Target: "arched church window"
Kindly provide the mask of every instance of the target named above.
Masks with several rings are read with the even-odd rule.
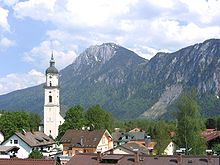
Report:
[[[52,82],[50,81],[49,85],[52,86]]]
[[[49,101],[51,104],[52,100],[52,96],[49,96]]]

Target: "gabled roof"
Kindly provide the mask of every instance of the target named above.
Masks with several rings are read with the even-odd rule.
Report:
[[[76,130],[70,129],[72,130],[67,130],[63,136],[60,141],[62,144],[65,143],[70,143],[68,144],[72,147],[89,148],[96,148],[98,145],[103,135],[106,133],[107,135],[108,136],[112,138],[111,136],[107,130],[96,130],[92,131]]]
[[[0,159],[0,165],[56,165],[56,161],[54,160],[47,160],[31,159],[20,159],[14,158],[12,159]]]
[[[117,130],[113,132],[112,135],[113,141],[118,141],[119,139],[122,135],[122,133],[118,130]]]
[[[19,147],[15,146],[4,146],[0,145],[0,152],[6,152],[6,153],[10,151],[13,151],[16,150],[14,151],[19,150]]]
[[[19,133],[21,132],[16,132],[15,135],[16,135],[21,139],[27,144],[31,147],[44,146],[55,144],[55,141],[51,138],[42,132],[38,131],[34,132],[25,132]]]
[[[146,137],[146,136],[145,132],[127,132],[123,134],[122,134],[120,138],[119,139],[119,140],[123,138],[122,137],[128,136],[132,138],[130,139],[133,140],[141,141],[139,140],[144,141]]]
[[[129,142],[131,143],[127,143],[122,145],[120,145],[115,148],[120,148],[121,147],[126,149],[132,152],[136,152],[133,150],[138,150],[140,154],[148,154],[148,148],[145,146],[141,144],[133,142]]]

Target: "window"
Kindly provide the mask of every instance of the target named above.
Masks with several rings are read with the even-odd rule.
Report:
[[[51,104],[52,100],[52,96],[49,96],[49,101]]]
[[[14,143],[13,142],[13,140],[10,140],[10,144]]]
[[[14,140],[14,144],[18,144],[18,140]]]
[[[50,81],[49,85],[50,83],[50,86],[52,86],[52,82]]]

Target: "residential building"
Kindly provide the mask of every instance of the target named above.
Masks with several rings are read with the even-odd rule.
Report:
[[[174,154],[176,150],[176,145],[172,140],[167,146],[164,151],[164,155],[174,155]]]
[[[113,144],[112,137],[108,131],[106,130],[96,130],[92,131],[84,130],[75,130],[71,129],[73,130],[67,130],[63,136],[60,141],[63,146],[63,155],[72,156],[79,152],[80,153],[94,153],[98,151],[104,152],[108,150],[113,148]]]
[[[42,132],[36,131],[38,132],[28,132],[22,131],[24,132],[17,132],[2,143],[2,146],[15,146],[19,148],[18,152],[16,154],[17,157],[20,158],[28,158],[29,154],[35,149],[40,151],[46,156],[55,143],[55,141],[51,138]]]
[[[127,143],[131,141],[133,142],[137,142],[141,144],[145,145],[147,139],[148,141],[149,137],[150,136],[147,136],[145,132],[140,130],[139,128],[135,128],[131,130],[130,131],[125,133],[121,133],[121,135],[118,139],[118,140],[116,139],[117,144],[119,145],[121,145]],[[115,147],[116,145],[116,144],[114,145]]]
[[[116,147],[108,151],[106,151],[106,153],[117,154],[135,154],[136,151],[139,151],[139,154],[142,155],[149,155],[149,151],[147,147],[141,144],[134,142],[129,142],[131,143],[122,144],[124,145],[119,145]]]

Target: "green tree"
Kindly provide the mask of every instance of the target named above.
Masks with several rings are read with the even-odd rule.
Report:
[[[1,111],[0,122],[0,129],[4,135],[6,139],[13,135],[16,131],[22,131],[22,129],[26,129],[24,130],[29,131],[32,129],[31,126],[31,125],[39,125],[40,121],[36,122],[33,124],[34,120],[31,120],[31,115],[27,112],[21,112],[23,111],[15,112],[7,112],[3,111],[2,113]],[[36,127],[38,126],[34,126]]]
[[[86,122],[84,110],[82,106],[78,105],[77,106],[71,107],[66,113],[65,120],[63,124],[59,126],[59,133],[57,139],[59,140],[64,134],[68,129],[82,129],[83,126],[85,126]]]
[[[29,158],[34,159],[42,159],[43,158],[43,154],[39,151],[38,150],[34,150],[29,154]]]
[[[39,115],[35,113],[30,113],[29,123],[30,129],[30,130],[37,131],[39,129],[39,125],[41,121],[41,119]]]
[[[220,144],[215,144],[212,148],[212,149],[216,154],[220,155]]]
[[[93,129],[105,129],[112,130],[113,120],[112,115],[108,112],[101,108],[100,105],[97,105],[89,107],[88,111],[86,113],[86,118],[88,122],[88,126],[89,126]]]
[[[196,97],[195,93],[191,92],[185,92],[180,98],[177,102],[177,107],[179,111],[177,113],[177,120],[178,124],[177,127],[177,132],[176,141],[179,147],[186,148],[186,154],[199,155],[204,154],[206,146],[205,144],[205,140],[201,137],[201,133],[202,131],[205,127],[204,123],[201,117],[199,112],[199,108],[196,101]],[[191,149],[190,153],[187,152]]]
[[[168,124],[164,121],[159,121],[155,126],[154,130],[154,134],[156,142],[157,142],[156,147],[156,153],[159,155],[163,154],[165,149],[167,146],[171,141],[171,139],[169,133],[171,130],[169,128]]]
[[[219,115],[216,119],[216,124],[217,130],[220,130],[220,119]]]

